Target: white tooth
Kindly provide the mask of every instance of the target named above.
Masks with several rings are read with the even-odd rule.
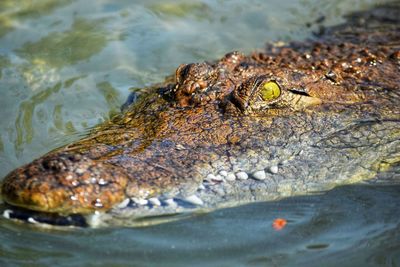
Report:
[[[117,205],[117,208],[123,209],[123,208],[127,207],[130,201],[130,199],[128,198],[126,199]]]
[[[154,197],[152,198],[150,198],[149,201],[152,205],[157,206],[161,206],[161,203],[159,199]]]
[[[236,177],[241,180],[245,180],[248,179],[248,174],[245,172],[241,171],[241,172],[236,173]]]
[[[184,200],[195,205],[199,205],[200,206],[204,204],[204,203],[198,196],[194,195],[188,197],[187,196]]]
[[[270,169],[269,169],[271,173],[276,174],[278,173],[279,169],[277,165],[273,165],[275,166],[271,166]]]
[[[147,205],[148,204],[148,200],[146,199],[140,199],[140,200],[139,204],[142,205]]]
[[[34,219],[35,218],[29,217],[27,221],[30,223],[35,224],[39,223]]]
[[[136,198],[132,198],[132,202],[133,200],[136,204],[141,205],[146,205],[148,204],[148,200],[146,199]]]
[[[236,178],[235,174],[233,173],[228,173],[225,178],[227,181],[234,181]]]
[[[226,177],[228,174],[228,172],[223,170],[219,172],[220,175],[224,177]]]
[[[167,205],[174,208],[175,207],[177,207],[177,203],[172,199],[166,199],[165,202]]]
[[[96,211],[96,212],[87,217],[88,221],[88,224],[93,227],[97,227],[101,225],[102,219],[101,220],[102,214],[100,212]]]
[[[253,178],[259,180],[265,180],[266,178],[266,174],[264,170],[259,170],[261,171],[257,171],[252,174]]]
[[[3,217],[8,218],[6,219],[10,219],[10,214],[14,213],[13,212],[12,210],[7,209],[3,211]]]
[[[200,184],[198,188],[200,190],[204,190],[205,188],[206,187],[202,184]]]

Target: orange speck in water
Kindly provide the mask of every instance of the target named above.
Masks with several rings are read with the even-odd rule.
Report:
[[[282,230],[282,229],[286,226],[287,222],[285,219],[281,218],[278,218],[274,220],[272,225],[275,230],[278,231]]]

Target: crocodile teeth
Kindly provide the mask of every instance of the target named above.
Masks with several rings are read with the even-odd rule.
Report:
[[[132,201],[139,205],[146,205],[148,204],[148,200],[147,199],[133,198],[132,197]]]
[[[118,207],[116,208],[120,208],[122,209],[128,206],[128,205],[130,201],[130,199],[128,198],[124,200],[116,206]]]
[[[257,180],[265,180],[266,178],[266,174],[264,170],[259,170],[261,171],[257,171],[252,174],[253,178]]]
[[[161,206],[161,203],[159,199],[157,198],[150,198],[149,201],[152,205],[157,206]]]
[[[3,211],[3,217],[7,218],[5,219],[10,219],[11,218],[10,215],[14,212],[12,210],[8,209],[7,209]]]
[[[242,171],[237,173],[236,174],[237,179],[241,180],[245,180],[248,179],[248,174],[245,172]]]
[[[164,201],[168,206],[173,207],[173,208],[178,206],[178,204],[172,199],[168,199],[164,200]]]
[[[201,206],[205,203],[197,196],[195,195],[191,195],[193,196],[185,197],[184,200],[192,204]]]
[[[100,213],[96,211],[95,213],[90,215],[87,219],[88,224],[92,226],[92,227],[96,227],[100,225],[101,225],[102,219],[101,220],[101,215]]]
[[[39,222],[34,219],[35,218],[29,217],[27,220],[28,222],[34,224],[38,224]]]

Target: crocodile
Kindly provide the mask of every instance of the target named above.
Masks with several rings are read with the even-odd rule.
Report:
[[[390,8],[378,7],[371,11],[353,13],[344,24],[327,28],[315,37],[301,42],[267,44],[264,50],[245,55],[237,51],[229,53],[215,61],[180,65],[174,74],[161,83],[132,94],[121,113],[107,122],[97,126],[84,138],[53,151],[9,173],[4,179],[1,186],[2,198],[9,208],[3,212],[7,218],[27,217],[29,221],[52,221],[32,214],[45,214],[66,218],[73,224],[73,216],[86,216],[84,220],[95,214],[102,214],[108,218],[137,218],[198,209],[211,209],[257,201],[274,200],[295,195],[310,194],[327,190],[337,186],[376,178],[394,168],[399,169],[400,153],[400,35],[399,5],[393,4]],[[399,177],[395,171],[392,180]]]

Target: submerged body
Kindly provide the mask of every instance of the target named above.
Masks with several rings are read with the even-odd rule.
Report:
[[[95,128],[86,138],[54,151],[10,173],[3,181],[2,192],[4,201],[11,205],[36,211],[61,214],[89,214],[99,211],[107,211],[115,216],[131,217],[163,214],[194,206],[210,208],[258,200],[269,200],[287,196],[327,190],[338,184],[345,184],[373,178],[399,165],[400,153],[400,29],[395,13],[393,21],[382,19],[372,13],[367,23],[330,29],[318,40],[279,46],[270,45],[263,51],[246,56],[237,52],[230,53],[215,62],[181,65],[174,76],[164,82],[138,94],[135,102],[128,106],[122,114]]]

